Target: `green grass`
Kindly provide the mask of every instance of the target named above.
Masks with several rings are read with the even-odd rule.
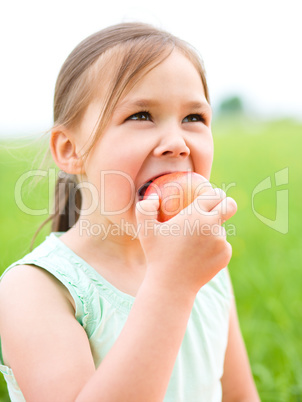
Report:
[[[301,285],[302,237],[300,233],[300,224],[301,220],[299,192],[301,169],[302,125],[291,121],[260,122],[243,119],[215,121],[213,128],[215,151],[211,182],[219,187],[228,186],[227,194],[237,200],[238,212],[227,223],[226,228],[231,229],[229,240],[233,247],[233,255],[229,268],[236,296],[239,317],[251,364],[252,370],[262,402],[302,402],[302,308]],[[12,262],[29,251],[30,242],[40,222],[46,218],[47,214],[40,216],[31,216],[24,213],[16,206],[14,195],[15,184],[23,173],[31,169],[33,160],[38,148],[35,143],[8,153],[7,145],[15,148],[16,144],[0,143],[0,180],[2,191],[0,199],[0,273]],[[289,233],[283,234],[267,226],[252,211],[252,194],[257,184],[268,177],[272,178],[272,188],[258,193],[254,199],[255,210],[260,214],[274,221],[276,212],[276,195],[278,190],[288,190],[289,204]],[[52,191],[48,185],[48,177],[32,188],[29,178],[23,194],[23,202],[33,209],[48,208],[48,198]],[[289,183],[276,187],[273,175],[284,168],[288,168]],[[5,384],[1,375],[0,388],[0,401],[8,401]],[[46,233],[45,229],[37,240],[36,245],[42,240]],[[282,218],[287,216],[287,209],[281,209]]]
[[[238,202],[238,213],[229,221],[236,227],[236,236],[231,236],[229,240],[233,247],[233,255],[229,268],[236,296],[238,312],[254,375],[262,401],[272,402],[295,401],[302,401],[302,347],[301,343],[302,333],[301,263],[302,259],[302,238],[300,234],[301,210],[299,195],[299,188],[301,181],[301,173],[302,125],[288,121],[279,121],[267,123],[256,123],[244,121],[231,122],[226,120],[214,124],[215,154],[211,180],[219,187],[223,182],[236,184],[226,193]],[[289,202],[289,230],[287,234],[280,233],[267,226],[256,217],[252,210],[252,193],[257,184],[269,176],[272,178],[272,188],[257,194],[254,199],[256,211],[271,219],[275,219],[276,209],[276,190],[288,190]],[[289,184],[277,187],[274,182],[274,173],[285,168],[289,169]],[[288,214],[285,209],[282,214]]]

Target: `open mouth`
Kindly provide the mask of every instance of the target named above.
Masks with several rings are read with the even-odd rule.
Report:
[[[141,186],[138,190],[138,195],[139,201],[143,200],[145,193],[150,184],[156,179],[161,176],[168,174],[170,172],[166,172],[159,175],[155,176]]]
[[[147,189],[152,182],[154,180],[150,180],[144,184],[139,188],[138,193],[139,199],[140,201],[143,200],[145,193]]]

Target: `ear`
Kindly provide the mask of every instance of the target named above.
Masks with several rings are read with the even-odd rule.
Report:
[[[57,166],[63,171],[70,174],[83,174],[83,161],[81,157],[77,152],[75,142],[69,131],[63,127],[57,127],[51,132],[50,143],[50,147],[53,158]]]

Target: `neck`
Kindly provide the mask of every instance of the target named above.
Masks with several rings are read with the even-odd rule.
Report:
[[[132,224],[125,222],[119,224],[113,223],[104,217],[101,222],[91,224],[89,220],[84,217],[80,217],[76,224],[60,238],[79,255],[84,249],[86,254],[93,255],[97,259],[105,256],[128,267],[135,266],[145,266],[146,262],[144,253],[137,235]]]

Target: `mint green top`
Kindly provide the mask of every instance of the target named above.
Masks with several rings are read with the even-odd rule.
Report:
[[[224,358],[227,342],[229,314],[229,309],[232,296],[226,270],[224,268],[208,283],[201,288],[196,297],[183,341],[177,357],[164,402],[212,402],[221,401],[222,393],[220,380],[223,373]],[[66,286],[74,300],[76,308],[75,317],[85,330],[89,340],[95,366],[98,367],[118,337],[126,321],[134,301],[134,297],[124,293],[116,288],[107,281],[88,264],[67,247],[59,238],[62,233],[51,233],[44,242],[23,258],[10,266],[3,274],[16,265],[25,264],[31,264],[41,267],[53,275]],[[13,402],[25,401],[11,368],[4,366],[1,354],[0,369],[6,380],[10,397]]]

